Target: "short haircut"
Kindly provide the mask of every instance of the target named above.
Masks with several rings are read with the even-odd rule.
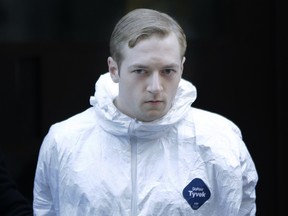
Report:
[[[153,35],[157,35],[161,37],[164,37],[174,32],[177,37],[180,47],[180,53],[182,58],[184,57],[186,50],[187,45],[186,36],[183,30],[176,20],[167,14],[156,10],[150,9],[139,8],[131,11],[121,18],[117,23],[111,35],[110,42],[110,54],[113,59],[120,65],[123,59],[122,51],[124,46],[128,44],[129,47],[132,48],[141,40],[149,38]]]

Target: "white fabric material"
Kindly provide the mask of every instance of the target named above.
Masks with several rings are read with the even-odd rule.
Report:
[[[189,216],[234,216],[255,215],[256,210],[255,201],[255,188],[258,178],[253,162],[246,147],[241,138],[240,130],[229,120],[219,115],[191,107],[196,97],[196,89],[191,83],[182,79],[172,109],[161,119],[147,123],[137,121],[119,112],[113,104],[113,99],[117,96],[118,86],[111,81],[110,75],[107,73],[100,76],[96,84],[95,94],[90,100],[92,107],[64,121],[52,125],[41,146],[36,172],[34,186],[34,215],[41,215],[82,216],[86,215],[113,216]],[[200,187],[187,187],[187,194],[192,197],[197,196],[207,199],[200,207],[198,201],[194,203],[197,209],[193,209],[183,197],[183,190],[194,178],[206,184],[207,190]],[[212,194],[208,200],[206,196],[208,191]],[[198,189],[203,190],[198,193],[193,193]]]

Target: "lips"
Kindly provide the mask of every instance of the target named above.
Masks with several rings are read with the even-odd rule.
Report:
[[[164,101],[156,100],[151,100],[153,101],[148,101],[144,103],[150,107],[158,107],[162,106],[163,102]]]
[[[161,103],[163,101],[157,100],[154,100],[145,102],[146,103]]]

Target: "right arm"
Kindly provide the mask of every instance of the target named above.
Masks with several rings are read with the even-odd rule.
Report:
[[[53,135],[52,131],[50,130],[43,142],[41,146],[38,158],[35,176],[34,182],[34,186],[33,195],[34,196],[33,203],[34,216],[50,215],[53,216],[57,215],[56,207],[58,202],[57,197],[57,192],[58,172],[57,174],[58,166],[58,161],[56,148],[56,144],[55,140],[52,135]]]

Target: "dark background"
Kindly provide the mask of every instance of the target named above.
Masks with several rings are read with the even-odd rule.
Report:
[[[288,142],[284,134],[284,125],[287,121],[287,71],[286,63],[287,55],[287,40],[284,3],[276,0],[180,0],[175,1],[113,0],[107,1],[81,0],[0,0],[0,92],[1,148],[4,152],[9,171],[16,181],[22,193],[32,202],[33,182],[39,147],[51,124],[65,119],[89,107],[89,97],[94,94],[94,84],[100,74],[107,71],[108,44],[110,35],[117,20],[129,10],[136,7],[148,7],[158,9],[168,13],[178,20],[187,34],[188,44],[184,73],[184,77],[194,83],[198,90],[198,97],[194,106],[216,112],[229,118],[240,127],[245,142],[255,162],[259,176],[259,182],[257,186],[257,216],[283,216],[285,211],[286,187],[284,183],[284,144]]]

